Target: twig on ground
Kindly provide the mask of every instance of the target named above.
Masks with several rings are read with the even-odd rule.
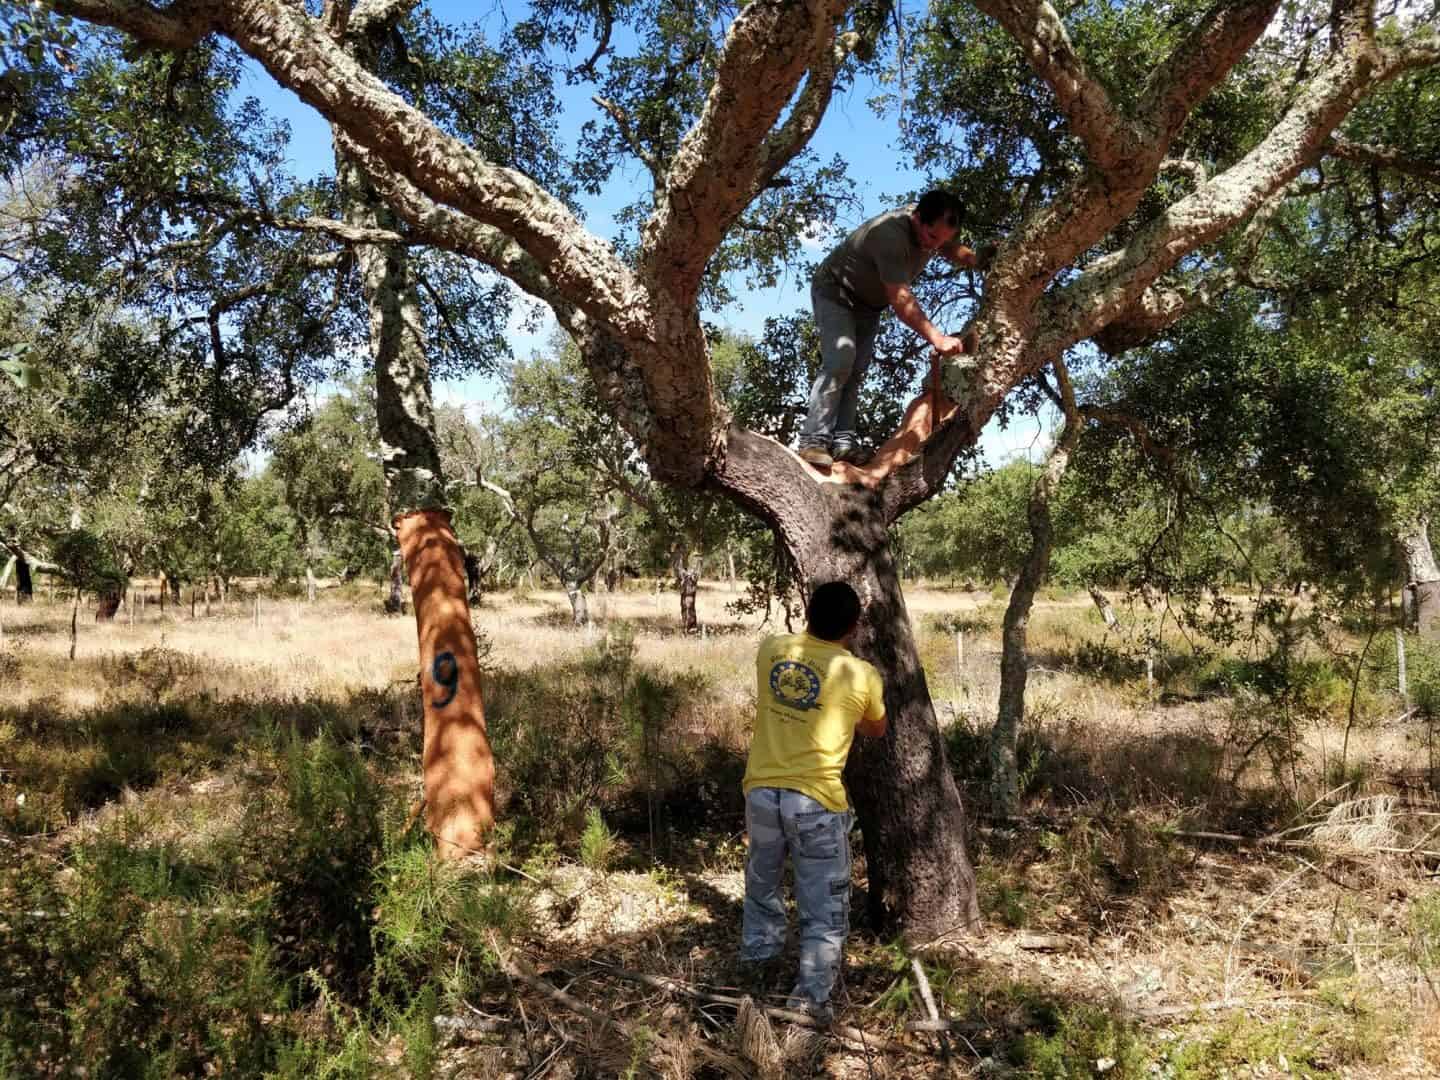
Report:
[[[822,1023],[807,1013],[755,1004],[768,1017],[798,1025],[827,1031],[847,1041],[886,1052],[915,1053],[916,1048],[889,1040],[847,1025]],[[681,994],[695,1000],[738,1008],[743,998],[730,995],[716,994],[701,990],[679,979],[631,971],[597,961],[594,962],[616,976],[664,990]]]
[[[940,1018],[931,988],[923,966],[917,957],[911,957],[911,967],[916,979],[921,996],[931,1021],[938,1022]],[[942,1060],[948,1062],[950,1058],[950,1049],[948,1039],[944,1031],[936,1033],[940,1048]]]
[[[598,1010],[566,992],[557,988],[539,976],[523,955],[516,951],[507,949],[494,931],[487,936],[503,970],[514,979],[524,983],[557,1004],[628,1040],[634,1040],[636,1032],[628,1023]],[[745,1075],[744,1069],[736,1059],[708,1045],[701,1047],[706,1060],[732,1075]],[[664,1035],[652,1033],[647,1037],[660,1050],[673,1049],[672,1041]],[[618,969],[602,964],[608,970],[618,972]]]
[[[1225,965],[1224,998],[1232,997],[1231,991],[1233,963],[1234,955],[1237,947],[1243,939],[1243,932],[1253,918],[1273,899],[1298,879],[1314,869],[1310,864],[1305,863],[1266,894],[1255,907],[1248,912],[1237,928],[1227,951]]]

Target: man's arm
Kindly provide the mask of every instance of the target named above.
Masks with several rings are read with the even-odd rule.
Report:
[[[860,735],[871,738],[881,738],[885,736],[888,730],[888,722],[886,714],[882,713],[879,717],[872,720],[863,720],[856,723],[855,730]]]
[[[957,240],[953,240],[938,249],[938,253],[953,265],[963,269],[979,267],[979,258],[974,250]]]
[[[943,333],[930,321],[921,308],[908,285],[886,285],[885,289],[887,300],[899,319],[918,334],[938,352],[943,355],[952,355],[965,351],[961,339]]]

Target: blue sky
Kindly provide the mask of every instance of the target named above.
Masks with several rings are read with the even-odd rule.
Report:
[[[863,82],[835,97],[811,145],[823,161],[838,154],[847,161],[860,207],[843,209],[845,216],[836,224],[847,230],[867,217],[898,204],[900,194],[923,187],[927,179],[895,145],[898,120],[894,110],[878,117],[868,101],[883,89],[872,82]],[[302,178],[334,170],[329,128],[318,114],[276,83],[257,64],[249,63],[240,93],[258,98],[272,114],[285,118],[291,126],[291,169]],[[707,316],[735,331],[758,336],[767,317],[809,308],[808,281],[802,268],[787,274],[778,289],[755,291],[736,281],[732,289],[740,300]],[[638,163],[618,170],[600,196],[582,202],[589,230],[608,238],[614,235],[613,213],[650,185],[648,173]],[[1022,419],[1003,432],[992,421],[980,440],[988,463],[997,464],[1016,454],[1042,453],[1040,424]],[[559,135],[566,147],[573,147],[584,122],[604,116],[589,98],[594,88],[585,84],[558,88],[563,106]],[[495,379],[476,377],[436,386],[437,401],[492,409],[502,395]],[[523,327],[519,310],[510,327],[510,345],[518,358],[546,347],[550,328],[532,332]],[[498,40],[507,23],[523,17],[524,5],[493,5],[477,20],[489,36]],[[429,6],[436,16],[450,23],[477,18],[476,5],[455,0],[435,0]],[[818,258],[830,241],[816,243],[811,253]]]

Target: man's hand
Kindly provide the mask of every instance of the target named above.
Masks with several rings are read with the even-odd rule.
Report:
[[[941,356],[946,356],[962,354],[965,350],[964,341],[960,338],[938,333],[931,341],[934,351]]]

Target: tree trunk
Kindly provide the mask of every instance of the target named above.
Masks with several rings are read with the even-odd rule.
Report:
[[[441,858],[456,858],[481,849],[494,819],[494,764],[484,717],[475,641],[468,607],[460,545],[451,527],[435,433],[423,313],[407,251],[403,246],[363,245],[356,250],[363,292],[368,311],[370,349],[377,387],[377,418],[387,495],[414,601],[424,706],[424,748],[422,760],[426,820]],[[337,188],[345,220],[364,227],[394,229],[398,221],[377,195],[364,171],[346,155],[337,151]],[[398,600],[396,578],[392,573],[391,602]],[[373,67],[373,54],[356,57]],[[366,42],[359,42],[355,51],[367,52]]]
[[[463,563],[465,572],[468,602],[473,607],[478,607],[483,601],[482,587],[482,570],[480,558],[462,547]]]
[[[16,563],[16,592],[17,604],[24,604],[33,601],[33,581],[29,562],[22,554],[17,556]]]
[[[122,590],[118,587],[108,586],[99,591],[95,616],[95,622],[105,622],[112,621],[121,604]]]
[[[1092,600],[1099,611],[1105,624],[1107,631],[1115,629],[1118,624],[1118,618],[1112,606],[1106,597],[1095,586],[1089,586],[1088,592]]]
[[[840,578],[848,579],[866,601],[863,622],[854,643],[856,653],[876,665],[883,679],[890,732],[883,740],[857,739],[846,770],[846,783],[863,826],[868,881],[868,913],[873,927],[895,926],[918,941],[953,931],[978,929],[979,914],[974,875],[966,849],[966,820],[959,792],[950,768],[893,562],[884,546],[876,548],[863,575],[845,572],[851,553],[832,547],[810,553],[802,573],[809,586]]]
[[[166,579],[170,592],[172,604],[177,608],[182,605],[182,583],[180,578],[176,575],[166,573]]]
[[[398,549],[393,553],[388,578],[388,588],[383,607],[385,612],[392,615],[405,613],[405,605],[403,591],[405,571],[405,560],[402,550]]]
[[[476,644],[469,615],[460,549],[446,511],[428,510],[401,515],[395,523],[409,572],[418,627],[422,693],[425,713],[422,762],[427,826],[435,837],[441,858],[456,858],[478,850],[494,821],[494,762],[484,718]]]
[[[1440,640],[1440,569],[1437,565],[1428,534],[1428,516],[1420,515],[1404,526],[1399,537],[1399,542],[1405,558],[1407,577],[1406,591],[1414,626],[1422,640]]]
[[[586,625],[589,620],[587,603],[583,591],[581,583],[573,580],[564,582],[564,587],[572,609],[572,625],[578,628]]]
[[[864,833],[870,922],[881,931],[897,929],[916,942],[980,928],[974,873],[966,851],[967,822],[960,791],[950,767],[906,609],[890,544],[890,524],[906,509],[913,473],[896,484],[823,482],[790,452],[768,439],[730,427],[723,460],[715,467],[715,487],[768,523],[775,532],[778,558],[789,563],[807,593],[826,580],[845,580],[854,587],[862,602],[862,617],[851,649],[874,665],[882,677],[889,729],[884,739],[855,739],[844,780]]]
[[[1050,504],[1064,473],[1081,429],[1073,418],[1064,428],[1032,490],[1027,509],[1031,546],[1011,593],[1003,621],[1001,669],[997,713],[989,743],[992,806],[997,814],[1013,818],[1019,811],[1017,736],[1023,720],[1028,672],[1027,640],[1029,616],[1035,595],[1048,570],[1053,537]]]
[[[680,596],[680,612],[682,632],[686,634],[699,634],[699,623],[696,607],[698,589],[699,571],[694,568],[681,564],[676,567],[676,578]]]

